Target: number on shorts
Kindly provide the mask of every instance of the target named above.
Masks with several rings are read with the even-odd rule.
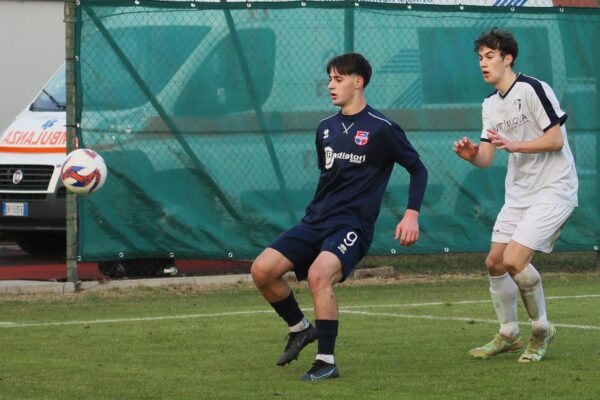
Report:
[[[353,245],[356,241],[358,239],[358,235],[353,231],[351,231],[347,233],[346,238],[344,238],[344,244],[349,247]]]

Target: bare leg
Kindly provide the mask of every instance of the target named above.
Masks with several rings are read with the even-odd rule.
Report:
[[[342,277],[342,266],[340,261],[336,255],[330,252],[325,251],[320,253],[311,266],[308,275],[308,281],[314,302],[315,312],[315,319],[330,320],[338,320],[338,310],[336,298],[333,287],[337,283],[341,281]]]
[[[254,261],[251,268],[251,273],[255,284],[265,299],[270,303],[274,303],[282,300],[288,297],[291,293],[291,289],[288,283],[283,279],[283,275],[287,272],[293,269],[293,265],[285,256],[275,249],[270,248],[266,248]]]
[[[288,325],[290,331],[287,344],[276,365],[283,366],[295,360],[302,349],[317,338],[317,329],[308,322],[295,299],[289,285],[283,278],[284,274],[293,269],[293,264],[278,251],[268,247],[254,261],[251,271],[254,282],[261,293],[277,313]]]

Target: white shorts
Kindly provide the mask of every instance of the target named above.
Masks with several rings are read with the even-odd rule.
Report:
[[[529,248],[538,251],[546,253],[551,253],[564,225],[574,209],[574,207],[560,204],[539,204],[523,208],[511,207],[504,205],[497,217],[492,234],[492,242],[503,243],[508,243],[512,240]]]

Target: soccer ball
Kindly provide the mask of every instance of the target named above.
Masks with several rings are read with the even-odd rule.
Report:
[[[61,179],[65,187],[72,192],[81,195],[88,195],[100,189],[103,185],[106,179],[107,173],[107,167],[102,157],[93,150],[84,148],[75,150],[68,154],[66,159],[62,166],[61,173]]]

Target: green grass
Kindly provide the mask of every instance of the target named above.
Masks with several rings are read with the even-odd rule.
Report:
[[[399,272],[404,272],[426,274],[436,274],[443,273],[447,274],[480,273],[485,274],[485,260],[487,253],[446,253],[391,256],[367,256],[361,262],[361,267],[392,266]],[[540,272],[579,272],[600,271],[600,252],[594,251],[579,251],[575,252],[553,252],[552,254],[536,253],[533,263]]]
[[[285,344],[286,328],[255,289],[245,284],[220,288],[162,288],[55,296],[3,296],[0,301],[0,399],[368,399],[599,399],[600,392],[600,274],[595,273],[543,274],[549,315],[558,326],[558,334],[544,362],[533,365],[517,364],[518,354],[507,354],[486,361],[469,359],[467,349],[487,342],[497,330],[497,324],[478,321],[496,319],[488,297],[487,279],[478,276],[461,279],[438,276],[428,280],[410,279],[347,283],[339,286],[336,291],[341,311],[336,357],[341,376],[338,380],[314,383],[299,382],[297,378],[311,366],[316,349],[315,343],[306,348],[298,360],[283,368],[274,365]],[[310,292],[300,283],[294,289],[302,306],[311,309]],[[524,338],[530,334],[529,324],[522,323]],[[562,324],[590,326],[594,329],[559,326]],[[442,303],[428,306],[414,304],[428,302]],[[525,311],[520,307],[520,315],[525,322]]]

